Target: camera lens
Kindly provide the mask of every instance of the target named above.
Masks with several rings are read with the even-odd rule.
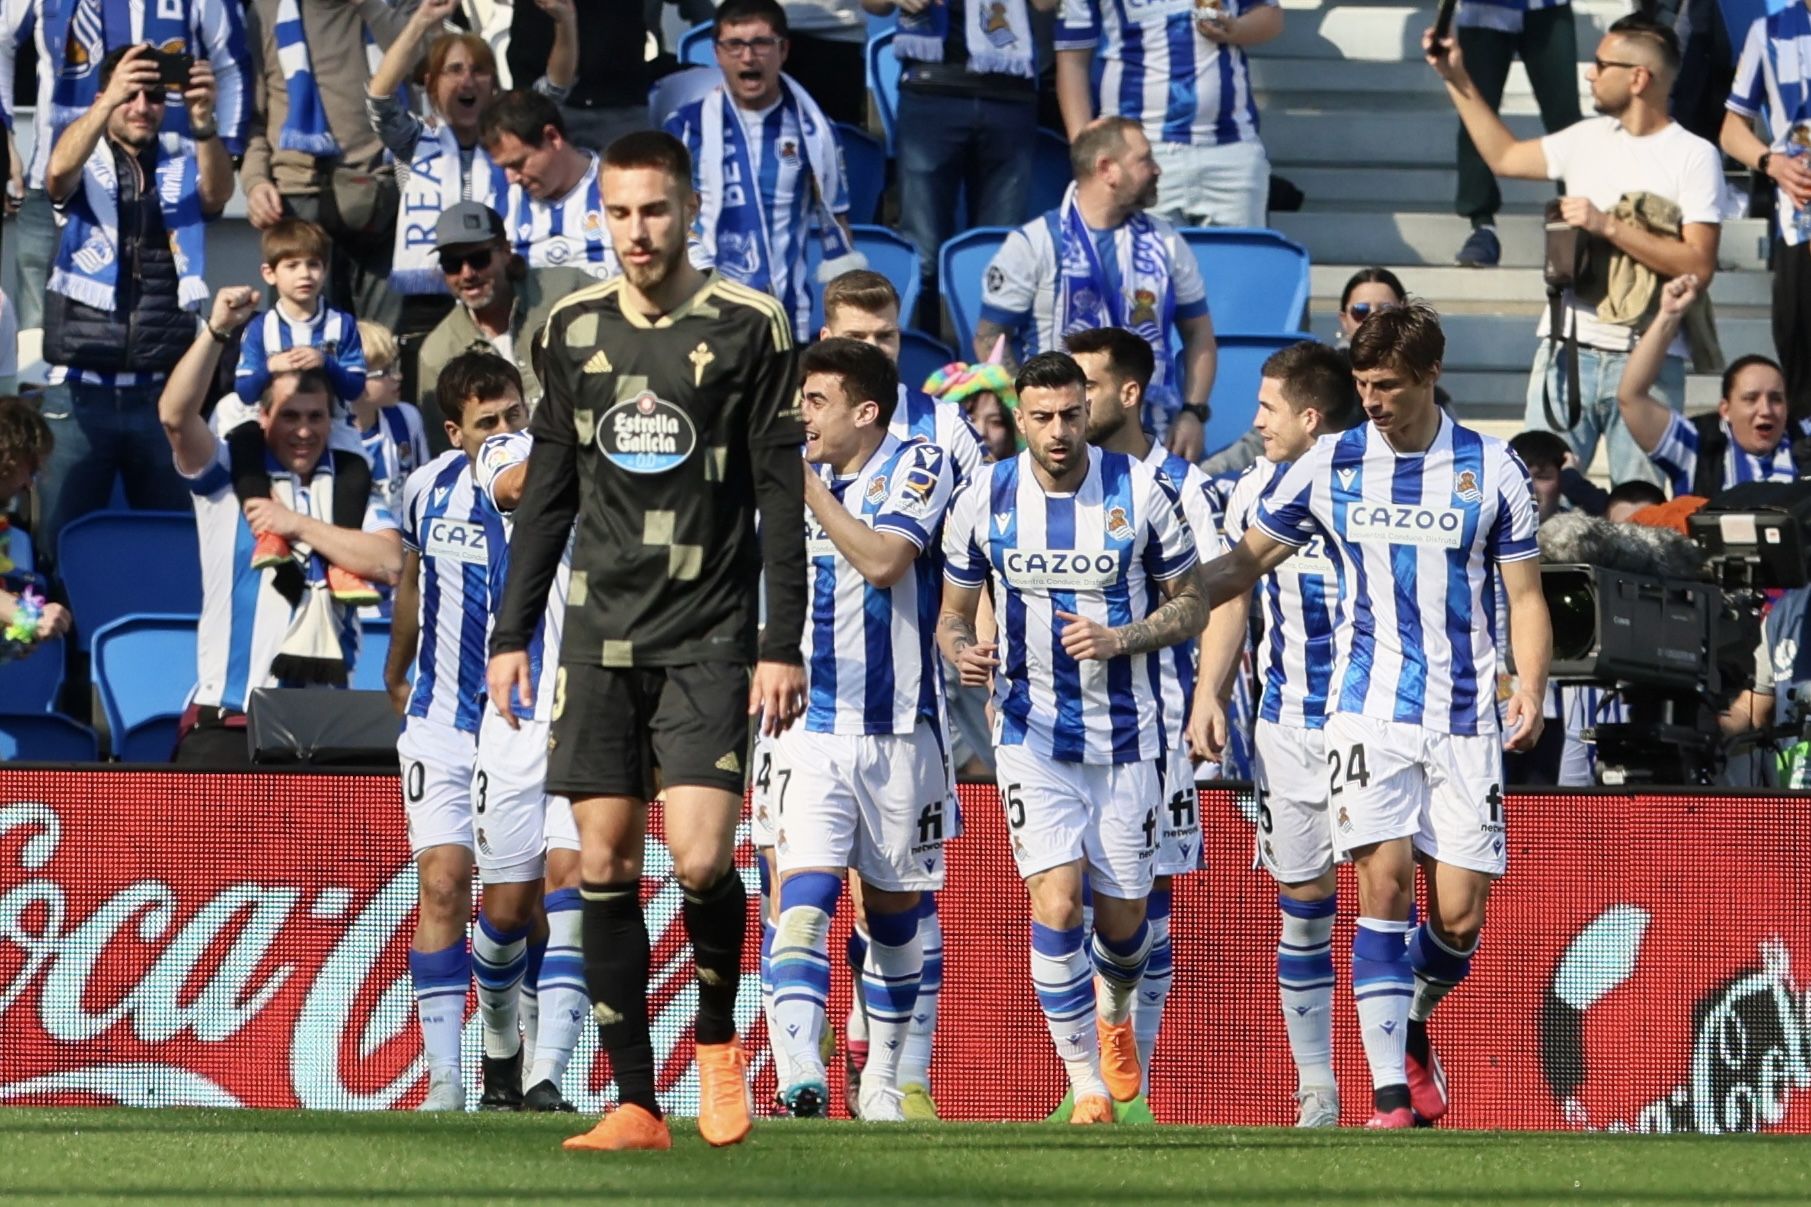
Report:
[[[1553,637],[1553,661],[1558,662],[1574,662],[1590,658],[1596,646],[1596,591],[1589,577],[1580,573],[1547,574],[1543,578],[1543,591],[1550,615]]]

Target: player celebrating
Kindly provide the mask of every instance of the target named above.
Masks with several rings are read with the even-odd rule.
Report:
[[[1193,767],[1183,741],[1186,711],[1194,689],[1196,650],[1193,638],[1171,648],[1162,658],[1162,714],[1167,756],[1160,768],[1163,793],[1158,851],[1154,864],[1155,878],[1145,911],[1151,934],[1150,956],[1131,1008],[1140,1061],[1142,1093],[1149,1094],[1151,1061],[1172,977],[1170,930],[1173,876],[1197,870],[1202,856],[1201,827]],[[1165,475],[1178,493],[1199,553],[1215,556],[1224,551],[1213,488],[1200,470],[1149,437],[1141,419],[1154,359],[1147,342],[1130,331],[1109,327],[1078,332],[1066,338],[1066,346],[1087,377],[1088,441],[1098,448],[1125,453]],[[1243,617],[1224,607],[1210,615],[1208,631],[1230,624],[1232,639],[1242,636]]]
[[[882,351],[856,341],[830,338],[805,350],[801,367],[807,459],[819,468],[805,478],[813,622],[804,635],[808,704],[802,721],[775,742],[774,792],[779,821],[780,916],[773,951],[775,1014],[795,1079],[782,1095],[794,1116],[822,1114],[827,1080],[818,1050],[830,980],[826,938],[846,866],[859,875],[869,940],[862,977],[870,1030],[870,1054],[860,1086],[859,1117],[872,1122],[904,1121],[897,1069],[922,977],[919,895],[942,887],[942,824],[950,792],[942,714],[941,665],[933,644],[938,578],[934,543],[955,481],[946,453],[932,443],[902,442],[887,429],[897,397],[897,371]]]
[[[438,396],[451,449],[410,474],[403,487],[404,570],[395,598],[384,682],[405,719],[398,744],[407,821],[419,881],[419,911],[409,962],[430,1083],[423,1110],[464,1110],[465,1100],[461,1068],[461,1035],[473,964],[466,943],[473,866],[472,797],[485,668],[483,625],[488,608],[483,510],[471,468],[482,444],[490,436],[515,430],[527,419],[519,397],[471,389],[464,356],[446,367]],[[485,1105],[502,1086],[486,1062]],[[417,667],[412,690],[408,681],[410,665]],[[519,1103],[519,1080],[512,1096]]]
[[[1216,604],[1244,594],[1318,534],[1341,569],[1341,606],[1324,736],[1334,847],[1355,861],[1361,910],[1352,952],[1354,993],[1373,1084],[1373,1128],[1402,1128],[1439,1119],[1448,1104],[1443,1072],[1426,1041],[1424,1022],[1438,1001],[1465,977],[1480,934],[1490,885],[1507,867],[1501,782],[1502,750],[1528,750],[1538,738],[1552,634],[1540,587],[1535,512],[1528,474],[1503,442],[1458,426],[1433,400],[1445,343],[1435,313],[1421,303],[1372,314],[1353,336],[1350,359],[1369,425],[1317,440],[1260,502],[1239,546],[1206,568],[1205,589]],[[1497,663],[1494,605],[1498,575],[1506,589],[1517,685],[1504,710],[1502,739],[1493,697]],[[1429,918],[1417,931],[1410,920],[1417,859],[1425,869]]]
[[[799,649],[805,590],[802,481],[794,356],[786,316],[772,298],[690,266],[684,243],[697,206],[685,149],[668,135],[651,131],[624,136],[607,149],[601,179],[607,223],[624,276],[568,297],[554,310],[533,349],[546,394],[529,427],[535,440],[510,545],[511,571],[493,637],[488,679],[492,704],[513,724],[512,700],[531,700],[529,643],[571,532],[571,591],[555,687],[546,790],[571,796],[581,844],[584,965],[589,992],[621,1103],[590,1132],[565,1141],[573,1149],[666,1149],[672,1145],[656,1096],[647,1007],[650,941],[640,899],[643,847],[657,767],[664,787],[664,835],[683,894],[683,918],[697,968],[696,1056],[699,1070],[700,1132],[713,1146],[740,1142],[751,1127],[745,1062],[733,1022],[746,919],[745,889],[732,861],[748,751],[748,716],[760,711],[768,728],[782,730],[798,715],[804,688]],[[765,573],[767,612],[756,655],[756,584]],[[756,540],[756,508],[766,537]]]
[[[1260,861],[1279,886],[1278,985],[1289,1045],[1298,1070],[1298,1127],[1336,1127],[1339,1111],[1331,1048],[1331,1012],[1334,982],[1331,941],[1336,911],[1334,856],[1322,735],[1333,659],[1332,613],[1338,599],[1338,569],[1321,536],[1315,535],[1286,565],[1262,576],[1263,683],[1256,724],[1254,777],[1259,805],[1257,844]],[[1338,350],[1306,340],[1273,353],[1263,365],[1254,427],[1263,439],[1263,459],[1244,472],[1228,498],[1224,535],[1235,544],[1243,538],[1259,500],[1322,435],[1343,431],[1361,419],[1348,366]],[[1188,736],[1196,755],[1217,760],[1228,742],[1224,687],[1227,674],[1241,658],[1250,596],[1242,595],[1213,612],[1236,619],[1205,634]]]
[[[1195,545],[1175,492],[1155,470],[1125,453],[1092,450],[1086,442],[1085,376],[1071,356],[1053,352],[1031,358],[1016,380],[1026,453],[984,470],[953,502],[945,531],[946,584],[938,632],[943,651],[970,685],[993,681],[997,770],[1016,862],[1032,901],[1032,979],[1074,1096],[1071,1123],[1112,1123],[1112,1102],[1136,1099],[1142,1076],[1130,1018],[1132,996],[1144,972],[1151,941],[1144,903],[1152,884],[1165,749],[1158,687],[1162,650],[1200,632],[1208,609],[1194,582]],[[1002,645],[979,642],[973,623],[991,567],[1002,622]],[[1092,884],[1095,915],[1091,946],[1081,925],[1084,876]],[[1090,965],[1101,977],[1098,1013]]]

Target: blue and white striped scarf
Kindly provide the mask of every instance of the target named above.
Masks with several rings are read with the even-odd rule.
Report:
[[[144,4],[142,31],[134,38],[130,0],[44,0],[40,18],[48,62],[57,66],[51,94],[51,125],[55,134],[87,112],[100,92],[100,67],[110,47],[130,45],[136,40],[162,48],[181,47],[194,54],[186,4]]]
[[[69,200],[48,288],[109,314],[117,308],[120,264],[119,191],[112,140],[102,137],[84,167],[80,186]],[[204,218],[198,191],[198,161],[194,144],[173,134],[159,135],[153,182],[179,280],[179,303],[186,309],[197,309],[209,297],[204,278],[205,260]]]
[[[274,33],[280,70],[283,75],[288,98],[288,111],[278,139],[280,148],[322,157],[337,156],[341,149],[331,131],[314,75],[298,0],[279,0]]]
[[[505,172],[492,163],[481,143],[473,147],[469,179],[464,176],[461,147],[445,122],[430,122],[421,134],[402,186],[390,281],[391,289],[404,294],[446,294],[447,288],[434,251],[436,223],[441,213],[462,200],[475,200],[502,214],[511,213],[518,189],[508,183]]]
[[[1033,78],[1033,40],[1025,0],[1006,0],[1002,3],[984,3],[980,0],[964,0],[964,39],[970,73],[1001,73]],[[898,59],[925,62],[943,62],[950,18],[947,0],[936,0],[915,14],[899,11],[893,50]]]
[[[1168,338],[1176,305],[1170,250],[1159,227],[1145,212],[1135,212],[1111,236],[1117,261],[1119,289],[1112,289],[1091,230],[1081,217],[1072,182],[1055,214],[1050,216],[1058,264],[1054,326],[1058,335],[1113,326],[1133,331],[1152,346],[1156,367],[1146,396],[1167,414],[1174,412],[1176,397]]]
[[[758,187],[735,190],[741,202],[727,205],[729,191],[724,186],[725,149],[736,157],[742,181],[757,180],[742,123],[735,115],[731,98],[721,86],[703,99],[700,108],[700,152],[696,166],[703,202],[697,231],[704,251],[714,264],[720,243],[735,243],[760,260],[737,278],[749,284],[766,280],[766,289],[777,294],[786,268],[773,263],[768,222]],[[830,201],[842,192],[842,162],[832,126],[813,99],[789,77],[782,75],[782,103],[795,113],[801,129],[805,158],[812,180],[814,220],[825,251],[819,275],[825,280],[865,263],[829,209]]]

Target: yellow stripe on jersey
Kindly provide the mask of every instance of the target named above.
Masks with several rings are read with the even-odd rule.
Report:
[[[550,339],[551,328],[554,320],[562,310],[572,305],[605,298],[622,287],[625,279],[619,276],[581,289],[558,301],[550,312],[540,334],[539,343],[543,350],[551,350]]]

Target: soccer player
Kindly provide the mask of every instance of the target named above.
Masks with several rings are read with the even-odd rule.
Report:
[[[1539,736],[1552,634],[1540,586],[1532,492],[1527,473],[1503,442],[1457,425],[1433,400],[1445,343],[1436,314],[1421,303],[1373,314],[1354,335],[1349,356],[1369,424],[1321,439],[1289,468],[1259,505],[1240,543],[1203,573],[1210,600],[1218,604],[1245,593],[1318,535],[1341,571],[1341,596],[1324,739],[1335,851],[1355,862],[1361,911],[1353,944],[1353,987],[1374,1090],[1373,1128],[1402,1128],[1439,1119],[1448,1106],[1444,1075],[1427,1039],[1425,1022],[1438,1002],[1465,977],[1482,928],[1490,883],[1507,868],[1501,753],[1531,748]],[[1498,575],[1506,588],[1517,685],[1498,720],[1494,687],[1498,663],[1494,602]],[[1429,913],[1419,929],[1410,920],[1417,860],[1424,869]]]
[[[1160,765],[1163,801],[1153,887],[1147,901],[1146,915],[1151,935],[1150,954],[1131,1009],[1141,1071],[1141,1093],[1149,1094],[1151,1060],[1172,978],[1170,931],[1173,877],[1199,869],[1202,856],[1201,825],[1192,763],[1183,740],[1187,710],[1194,688],[1197,646],[1192,636],[1162,655],[1162,718],[1166,757]],[[1164,475],[1178,495],[1199,551],[1214,557],[1223,551],[1220,519],[1212,485],[1201,471],[1150,437],[1143,426],[1142,413],[1154,362],[1148,343],[1123,328],[1107,327],[1074,333],[1066,339],[1067,348],[1086,376],[1088,410],[1087,439],[1098,448],[1127,454]],[[1234,641],[1243,635],[1243,618],[1230,607],[1213,612],[1207,628],[1230,625]]]
[[[516,725],[510,701],[531,699],[529,645],[570,534],[572,577],[549,735],[547,791],[571,797],[581,843],[584,966],[590,997],[621,1102],[594,1130],[565,1142],[573,1149],[666,1149],[672,1145],[656,1095],[647,1009],[649,938],[639,894],[648,811],[658,769],[664,789],[664,824],[697,971],[696,1051],[702,1136],[714,1146],[740,1142],[751,1128],[745,1061],[733,1021],[746,920],[746,891],[732,861],[748,753],[749,715],[778,733],[800,713],[804,682],[799,650],[806,584],[801,443],[792,340],[786,316],[771,297],[691,267],[684,244],[697,204],[685,149],[667,134],[649,131],[623,136],[607,150],[602,173],[606,220],[625,275],[573,295],[553,311],[534,348],[545,396],[530,424],[535,440],[510,545],[511,572],[492,639],[490,699]],[[756,586],[766,576],[766,617],[757,652]]]
[[[870,1122],[905,1121],[897,1071],[922,979],[920,896],[943,885],[942,835],[950,794],[940,658],[933,645],[939,575],[934,544],[955,482],[948,456],[933,443],[901,440],[887,429],[897,400],[898,372],[883,351],[851,339],[829,339],[807,348],[801,366],[807,460],[817,468],[805,477],[813,623],[804,634],[808,706],[804,718],[775,742],[774,779],[781,908],[772,955],[776,1018],[795,1080],[782,1093],[794,1116],[822,1114],[828,1082],[817,1048],[824,1029],[830,967],[826,939],[846,867],[858,876],[869,940],[862,975],[871,1044],[860,1087],[859,1116]]]
[[[1338,568],[1322,537],[1316,534],[1285,566],[1264,575],[1259,589],[1265,634],[1258,654],[1263,678],[1255,730],[1254,776],[1259,810],[1256,843],[1260,863],[1278,884],[1281,928],[1277,949],[1277,980],[1289,1046],[1298,1070],[1298,1127],[1336,1127],[1339,1113],[1331,1050],[1331,1013],[1334,982],[1331,941],[1337,908],[1333,844],[1322,736],[1333,660],[1333,612],[1339,597]],[[1250,528],[1257,503],[1322,435],[1346,430],[1361,419],[1349,367],[1339,350],[1306,340],[1273,353],[1262,368],[1254,427],[1263,439],[1263,458],[1244,473],[1228,495],[1225,540],[1236,544]],[[1204,639],[1188,736],[1198,757],[1218,759],[1227,745],[1226,674],[1241,660],[1250,597],[1242,594],[1213,613],[1233,615],[1237,623],[1210,629]]]
[[[473,462],[486,438],[517,429],[527,418],[519,398],[471,389],[463,357],[441,376],[458,389],[438,394],[450,450],[410,474],[403,487],[404,571],[396,595],[384,681],[404,720],[398,743],[407,822],[418,873],[419,912],[409,962],[430,1082],[423,1110],[464,1110],[465,1096],[461,1067],[461,1037],[473,963],[465,940],[472,902],[473,843],[472,802],[485,669],[484,622],[489,609],[483,505],[473,475]],[[492,1098],[493,1081],[487,1061],[484,1097]],[[412,689],[407,676],[413,663],[417,672]]]
[[[993,686],[997,774],[1017,867],[1031,897],[1033,982],[1074,1096],[1071,1123],[1112,1123],[1112,1103],[1137,1097],[1142,1077],[1129,1013],[1152,943],[1144,912],[1157,850],[1165,745],[1159,684],[1162,651],[1200,632],[1208,611],[1194,580],[1195,544],[1174,489],[1153,469],[1127,454],[1088,447],[1085,374],[1070,356],[1053,351],[1031,358],[1016,379],[1026,452],[983,471],[952,503],[944,535],[946,587],[937,629],[941,648],[968,684]],[[979,641],[975,629],[976,609],[991,572],[1001,620],[1001,643]],[[1094,936],[1090,945],[1081,923],[1084,877],[1093,886]],[[1099,1011],[1091,972],[1100,972]]]

